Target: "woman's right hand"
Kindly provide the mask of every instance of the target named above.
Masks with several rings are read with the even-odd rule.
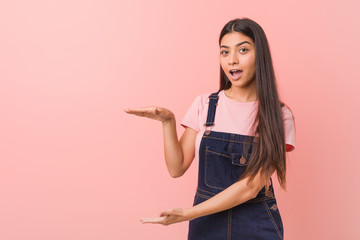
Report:
[[[137,115],[138,116],[145,117],[161,121],[161,122],[165,122],[167,121],[175,118],[173,113],[169,110],[165,108],[154,106],[150,106],[148,107],[132,108],[128,108],[124,109],[125,112],[131,114]]]
[[[169,110],[165,108],[153,106],[148,107],[132,108],[127,108],[123,110],[127,113],[132,114],[139,116],[145,117],[161,121],[162,122],[164,137],[164,154],[167,166],[169,173],[172,177],[180,177],[186,172],[194,158],[195,154],[195,140],[198,132],[191,128],[187,127],[179,141],[176,130],[176,123],[174,114]]]

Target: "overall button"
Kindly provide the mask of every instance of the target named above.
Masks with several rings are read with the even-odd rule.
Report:
[[[272,207],[269,208],[275,211],[277,210],[277,205],[275,204],[274,203]]]
[[[231,153],[232,157],[232,164],[236,165],[241,166],[243,167],[248,165],[248,160],[246,160],[250,158],[250,154],[238,153]]]
[[[241,165],[242,164],[245,164],[247,160],[245,160],[247,159],[242,156],[240,160]]]
[[[270,191],[268,191],[264,194],[267,196],[273,198],[274,196],[272,192]]]

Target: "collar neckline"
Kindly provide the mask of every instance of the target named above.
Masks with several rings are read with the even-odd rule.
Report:
[[[247,102],[240,102],[230,98],[225,94],[224,90],[221,90],[219,93],[219,95],[223,96],[223,97],[225,100],[234,104],[245,106],[250,106],[256,103],[258,103],[258,100]]]

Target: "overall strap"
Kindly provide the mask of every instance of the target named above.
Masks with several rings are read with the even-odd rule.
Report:
[[[213,126],[214,124],[214,123],[216,108],[219,96],[218,95],[221,90],[220,90],[216,92],[211,94],[209,97],[209,104],[207,116],[207,120],[204,126]]]

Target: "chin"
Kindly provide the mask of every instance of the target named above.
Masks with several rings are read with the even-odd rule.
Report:
[[[243,88],[247,88],[251,86],[254,81],[255,83],[255,80],[247,81],[245,81],[245,82],[240,79],[236,81],[231,81],[231,85],[232,87]]]

